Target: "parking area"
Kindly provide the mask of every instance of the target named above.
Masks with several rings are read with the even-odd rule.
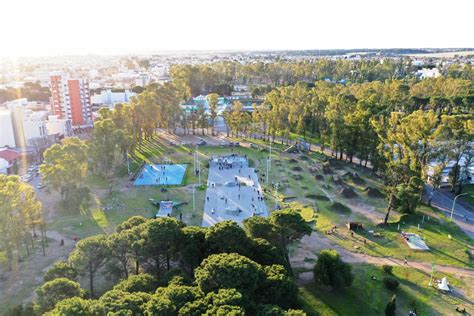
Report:
[[[211,226],[221,221],[228,220],[233,220],[240,223],[245,219],[255,215],[264,216],[268,216],[268,212],[265,203],[261,186],[258,180],[258,175],[253,168],[249,168],[247,157],[234,155],[211,157],[209,164],[209,171],[208,184],[206,194],[203,221],[202,226]]]

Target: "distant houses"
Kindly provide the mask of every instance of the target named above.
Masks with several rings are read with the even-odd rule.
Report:
[[[464,154],[459,161],[460,172],[459,173],[459,180],[466,184],[474,184],[474,159],[468,160],[468,154]],[[456,160],[449,160],[446,165],[441,172],[441,186],[445,186],[449,184],[449,176],[456,164]],[[429,182],[433,179],[436,167],[440,165],[439,161],[434,160],[430,162],[427,173]],[[474,155],[472,152],[471,155]]]

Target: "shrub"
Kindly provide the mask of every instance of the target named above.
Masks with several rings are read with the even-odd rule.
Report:
[[[382,267],[384,272],[389,275],[392,275],[393,270],[393,266],[389,265],[383,265]]]
[[[397,289],[399,285],[399,281],[395,278],[393,277],[387,276],[383,278],[383,282],[386,288],[393,291]]]
[[[320,252],[320,253],[313,271],[314,273],[315,281],[331,287],[336,289],[351,286],[354,278],[351,267],[350,265],[342,261],[338,253],[335,250],[325,249]]]

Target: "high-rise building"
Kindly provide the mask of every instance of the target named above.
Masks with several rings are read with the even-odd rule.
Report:
[[[88,126],[92,125],[92,116],[90,90],[88,80],[84,79],[79,79],[67,78],[61,75],[53,75],[51,78],[51,109],[52,113],[60,118],[70,119],[73,126]]]
[[[11,147],[16,147],[15,135],[14,128],[12,122],[12,118],[10,110],[6,109],[0,109],[0,147],[8,146]]]

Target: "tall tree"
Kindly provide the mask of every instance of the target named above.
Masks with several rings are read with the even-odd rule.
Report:
[[[53,145],[49,149],[45,151],[43,164],[40,167],[40,171],[43,181],[51,188],[58,191],[61,195],[62,201],[69,207],[73,207],[82,202],[82,200],[77,201],[72,201],[72,197],[78,192],[83,185],[83,180],[85,179],[87,172],[88,147],[85,141],[75,138],[68,138],[64,140],[62,145],[58,144]]]
[[[76,245],[76,247],[69,257],[70,264],[80,273],[86,275],[89,279],[90,293],[91,297],[94,297],[94,278],[99,269],[104,266],[104,265],[110,257],[110,250],[108,246],[106,235],[96,235],[79,241]]]
[[[14,260],[20,260],[22,256],[21,247],[25,245],[25,250],[29,255],[29,245],[34,246],[34,240],[37,228],[43,226],[42,204],[37,197],[36,192],[32,186],[23,182],[16,176],[8,176],[0,174],[0,213],[0,246],[6,256],[9,271],[13,266]]]
[[[217,117],[218,103],[218,98],[219,98],[218,94],[214,93],[210,93],[212,94],[207,95],[207,101],[209,105],[210,116],[211,120],[212,128],[212,134],[214,137],[215,122]]]

